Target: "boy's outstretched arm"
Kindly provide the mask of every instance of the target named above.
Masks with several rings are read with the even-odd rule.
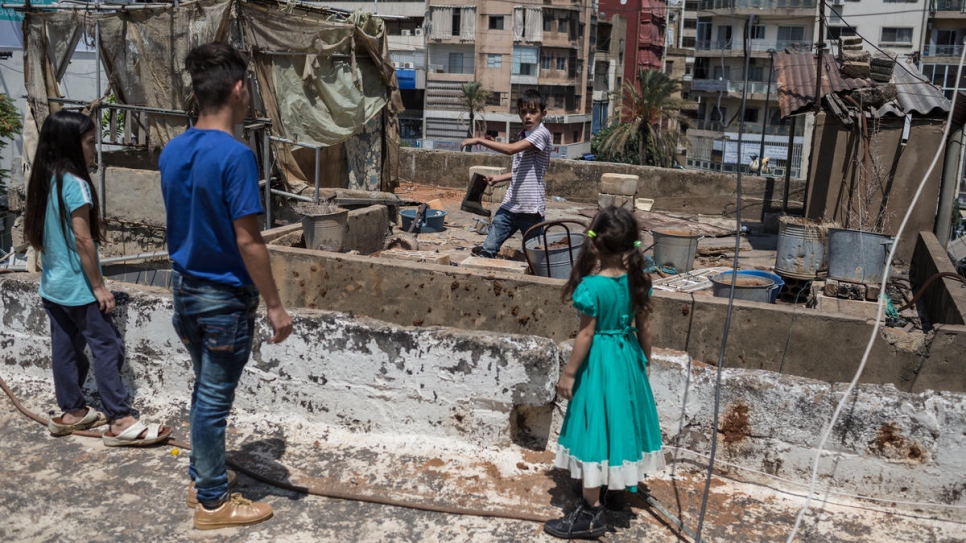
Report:
[[[522,139],[516,142],[512,143],[497,142],[497,141],[474,137],[475,138],[468,138],[462,141],[460,146],[461,148],[478,144],[498,152],[509,155],[513,155],[533,147],[532,143],[526,139]]]

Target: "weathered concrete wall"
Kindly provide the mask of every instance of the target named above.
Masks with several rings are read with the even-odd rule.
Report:
[[[285,305],[354,313],[406,326],[444,326],[501,333],[538,335],[562,342],[576,334],[576,313],[560,297],[563,280],[497,272],[483,272],[454,267],[383,260],[271,246],[272,266]],[[768,370],[832,382],[851,381],[874,325],[863,318],[802,308],[737,301],[724,360],[726,367]],[[890,383],[902,390],[913,392],[932,390],[966,391],[966,374],[962,371],[963,354],[966,350],[966,326],[948,325],[925,334],[885,327],[874,342],[870,363],[862,375],[862,383]],[[716,362],[724,328],[727,299],[657,291],[655,298],[654,337],[657,346],[686,351],[697,360]]]
[[[294,335],[279,346],[266,343],[270,335],[266,318],[258,318],[254,352],[237,393],[235,408],[239,415],[315,426],[326,425],[360,432],[441,437],[487,446],[504,446],[519,438],[552,449],[561,413],[553,407],[555,381],[571,346],[536,337],[487,334],[449,329],[414,329],[324,311],[294,311]],[[945,392],[903,393],[890,386],[861,385],[832,433],[820,469],[819,488],[888,499],[963,505],[966,500],[966,394]],[[819,437],[845,386],[762,371],[724,369],[722,375],[718,469],[740,480],[764,480],[784,487],[788,483],[724,465],[730,464],[806,484]],[[156,289],[130,290],[120,297],[115,319],[125,339],[128,359],[123,374],[140,409],[157,417],[187,408],[192,378],[189,359],[170,325],[171,310],[170,293]],[[704,464],[711,440],[715,368],[691,361],[685,353],[659,350],[651,366],[651,380],[668,452]],[[37,302],[37,276],[20,276],[0,279],[0,372],[5,380],[52,402],[47,318]]]
[[[952,277],[934,278],[938,273],[950,273],[956,276],[957,272],[946,251],[932,232],[921,232],[910,267],[910,278],[917,289],[925,288],[920,306],[924,308],[931,323],[944,323],[958,325],[966,324],[966,285]],[[934,279],[931,284],[925,285],[930,279]]]
[[[365,432],[418,434],[451,437],[487,446],[511,443],[511,416],[515,406],[550,404],[553,398],[559,362],[554,341],[534,336],[495,335],[463,330],[403,327],[329,312],[302,310],[293,312],[294,332],[283,344],[270,344],[271,331],[267,319],[258,319],[252,358],[236,396],[235,408],[284,418],[288,416]],[[168,407],[171,402],[187,407],[193,376],[189,357],[171,326],[172,305],[169,291],[148,288],[123,290],[114,319],[125,339],[128,364],[124,376],[137,400]],[[35,379],[50,380],[49,322],[37,295],[39,276],[21,276],[0,281],[0,312],[3,324],[0,336],[4,378],[10,373]]]
[[[546,194],[579,201],[596,202],[601,176],[605,173],[639,175],[638,196],[655,199],[654,210],[733,216],[736,209],[736,176],[705,171],[668,169],[613,163],[552,159],[546,177]],[[511,169],[511,157],[493,153],[471,153],[402,148],[400,152],[399,176],[402,181],[436,185],[462,189],[467,185],[469,167],[484,166]],[[780,211],[785,183],[780,179],[747,175],[742,177],[743,217],[752,220],[760,220],[763,205],[766,211]],[[789,207],[793,210],[801,210],[805,184],[800,181],[791,181],[789,193]]]
[[[106,167],[105,172],[105,215],[115,220],[141,223],[163,227],[166,223],[166,213],[161,189],[160,172],[153,170],[132,169],[117,167]]]
[[[917,119],[912,122],[908,144],[902,146],[903,119],[884,118],[876,123],[875,147],[868,149],[865,137],[858,138],[857,128],[844,127],[835,117],[820,113],[816,118],[812,155],[822,158],[811,162],[808,176],[810,181],[806,217],[835,221],[851,229],[870,230],[845,222],[848,216],[873,219],[881,213],[884,225],[879,232],[891,235],[895,234],[942,139],[943,121],[935,119]],[[896,252],[897,259],[908,263],[914,251],[919,231],[932,231],[935,222],[937,201],[942,172],[941,164],[931,174],[918,201]],[[857,166],[862,164],[866,151],[880,160],[883,172],[876,188],[864,188],[876,183],[871,174],[862,172]],[[872,163],[869,157],[868,171],[872,172]]]

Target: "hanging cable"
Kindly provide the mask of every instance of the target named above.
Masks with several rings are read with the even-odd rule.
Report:
[[[816,451],[813,463],[809,489],[805,504],[798,514],[792,531],[787,539],[787,543],[791,543],[796,535],[805,514],[809,509],[818,474],[818,467],[825,444],[837,420],[856,385],[863,371],[866,364],[882,323],[886,297],[879,296],[876,320],[860,364],[852,380],[843,394],[828,424],[824,430]],[[897,231],[895,241],[891,246],[881,280],[880,292],[885,292],[888,279],[889,272],[903,232],[921,195],[923,190],[943,151],[951,127],[953,114],[958,95],[963,63],[966,58],[966,47],[964,47],[957,71],[956,84],[941,142],[937,148],[932,161],[919,184],[915,194]]]

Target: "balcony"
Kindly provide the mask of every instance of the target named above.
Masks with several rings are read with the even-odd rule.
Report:
[[[762,122],[757,122],[753,123],[749,122],[742,123],[734,122],[726,126],[722,123],[717,121],[699,120],[693,123],[693,129],[722,133],[737,134],[741,129],[743,123],[743,134],[762,134]],[[764,132],[767,135],[787,136],[789,132],[789,125],[779,125],[766,125]],[[802,136],[804,133],[804,127],[801,122],[796,124],[795,136]]]
[[[937,11],[953,11],[963,13],[966,7],[966,3],[964,3],[964,0],[936,0],[935,5]]]
[[[781,40],[774,41],[764,40],[750,40],[751,51],[766,52],[771,49],[778,51],[783,51],[787,49],[801,51],[811,51],[813,47],[813,42],[809,41],[803,41]],[[695,49],[700,50],[734,50],[739,51],[743,48],[740,39],[731,41],[725,40],[697,40],[695,43]]]
[[[955,45],[945,45],[927,44],[923,50],[923,57],[957,57],[961,56],[963,49],[963,44]]]
[[[729,10],[733,7],[737,9],[814,9],[817,5],[817,0],[702,0],[699,4],[701,10]],[[956,0],[961,2],[964,0]]]
[[[739,93],[743,92],[745,87],[745,82],[741,81],[731,81],[708,79],[693,79],[691,82],[691,91]],[[756,93],[765,94],[769,91],[769,84],[765,82],[748,82],[748,92],[754,94]],[[771,84],[770,89],[770,93],[777,96],[777,85]]]

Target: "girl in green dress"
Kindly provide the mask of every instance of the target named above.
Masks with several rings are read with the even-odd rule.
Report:
[[[648,377],[648,365],[652,347],[649,321],[651,282],[646,272],[639,239],[640,227],[632,213],[622,208],[608,207],[600,211],[593,220],[563,293],[564,299],[570,295],[580,315],[580,322],[572,353],[557,385],[558,396],[569,401],[558,443],[555,467],[569,470],[573,478],[582,480],[582,495],[571,513],[560,519],[548,521],[544,527],[547,533],[560,538],[598,538],[606,532],[600,497],[602,485],[611,490],[627,489],[633,492],[646,475],[664,467],[660,426]]]

